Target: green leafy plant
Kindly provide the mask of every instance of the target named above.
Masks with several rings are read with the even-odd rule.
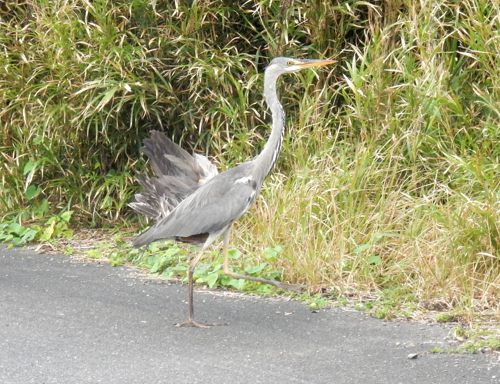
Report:
[[[92,259],[106,259],[114,266],[122,265],[129,262],[146,269],[152,273],[157,274],[166,279],[186,279],[191,250],[172,242],[156,242],[149,245],[146,249],[141,251],[130,246],[130,244],[119,240],[115,242],[99,242],[95,248],[86,251],[86,256]],[[200,263],[195,270],[194,278],[197,283],[205,285],[210,288],[218,288],[222,287],[245,291],[257,292],[263,294],[271,294],[277,290],[273,287],[240,279],[236,279],[226,276],[223,272],[223,258],[218,252],[214,252],[207,262]],[[237,265],[232,267],[234,271],[238,273],[278,280],[281,276],[281,271],[271,269],[268,263]],[[240,251],[232,248],[229,252],[229,256],[232,261],[239,261],[241,257]],[[270,257],[280,251],[280,246],[266,249],[265,254]]]
[[[57,238],[68,238],[72,236],[74,232],[69,228],[69,223],[72,215],[72,211],[64,211],[58,215],[49,217],[43,224],[22,225],[15,221],[12,221],[0,223],[0,242],[8,243],[14,246],[20,246],[34,241],[41,242],[45,242]],[[43,208],[37,213],[46,212],[45,208]]]
[[[53,238],[57,238],[62,237],[68,238],[72,236],[73,232],[69,227],[69,223],[72,215],[72,211],[65,211],[58,215],[50,217],[45,223],[44,226],[39,229],[40,234],[37,238],[37,240],[42,242],[50,240]]]
[[[39,232],[36,230],[31,228],[25,227],[15,222],[11,222],[9,223],[0,223],[0,241],[10,243],[15,246],[23,245],[32,241],[35,239]]]

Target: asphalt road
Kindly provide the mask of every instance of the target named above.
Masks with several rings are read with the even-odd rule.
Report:
[[[62,256],[40,255],[28,250],[0,250],[0,384],[139,383],[143,384],[166,383],[398,383],[500,383],[500,368],[492,355],[450,355],[429,353],[431,346],[445,346],[449,328],[439,325],[429,325],[401,322],[384,322],[356,312],[337,309],[311,313],[306,306],[298,302],[264,299],[199,291],[195,292],[195,309],[200,321],[229,323],[208,329],[178,328],[172,324],[184,320],[186,287],[141,277],[135,269],[93,263],[87,264]],[[411,353],[418,353],[417,359],[407,359]]]

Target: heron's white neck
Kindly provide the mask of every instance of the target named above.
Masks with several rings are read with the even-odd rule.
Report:
[[[260,154],[254,160],[255,166],[254,171],[259,187],[262,183],[264,179],[269,173],[276,161],[280,151],[283,141],[285,117],[283,109],[278,99],[276,88],[276,83],[279,73],[266,71],[264,81],[264,96],[267,104],[272,114],[272,130],[269,138]]]

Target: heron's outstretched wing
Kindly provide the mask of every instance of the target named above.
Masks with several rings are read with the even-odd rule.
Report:
[[[134,201],[128,205],[134,210],[150,218],[159,220],[165,217],[183,200],[197,189],[204,183],[215,176],[218,172],[216,167],[204,156],[197,154],[191,155],[186,151],[166,137],[163,133],[156,131],[151,131],[151,136],[144,141],[143,152],[150,160],[150,164],[155,176],[151,177],[144,175],[138,176],[138,180],[142,187],[142,191],[135,195]]]
[[[169,215],[158,222],[136,238],[133,242],[135,246],[141,246],[157,240],[188,237],[204,234],[220,232],[245,213],[254,200],[257,192],[257,184],[249,175],[249,164],[244,164],[216,176],[198,189],[179,204]]]

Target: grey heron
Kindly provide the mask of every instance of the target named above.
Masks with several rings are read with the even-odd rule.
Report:
[[[203,156],[190,154],[158,132],[152,132],[150,139],[145,140],[144,152],[149,159],[156,177],[141,177],[139,181],[143,187],[143,192],[136,195],[135,201],[129,205],[137,211],[158,221],[152,226],[133,240],[133,245],[139,247],[158,240],[172,239],[201,245],[201,249],[190,262],[188,270],[188,319],[179,325],[184,326],[207,327],[194,320],[193,291],[193,273],[204,252],[219,236],[223,236],[223,270],[225,274],[238,279],[245,279],[280,286],[279,282],[233,273],[228,267],[228,249],[231,225],[245,213],[256,199],[265,178],[269,173],[276,161],[282,145],[285,125],[284,112],[277,95],[276,86],[278,77],[283,74],[296,72],[306,68],[318,67],[334,63],[334,60],[316,60],[279,57],[273,59],[264,71],[264,97],[272,116],[272,128],[270,136],[261,153],[251,160],[221,173]]]

